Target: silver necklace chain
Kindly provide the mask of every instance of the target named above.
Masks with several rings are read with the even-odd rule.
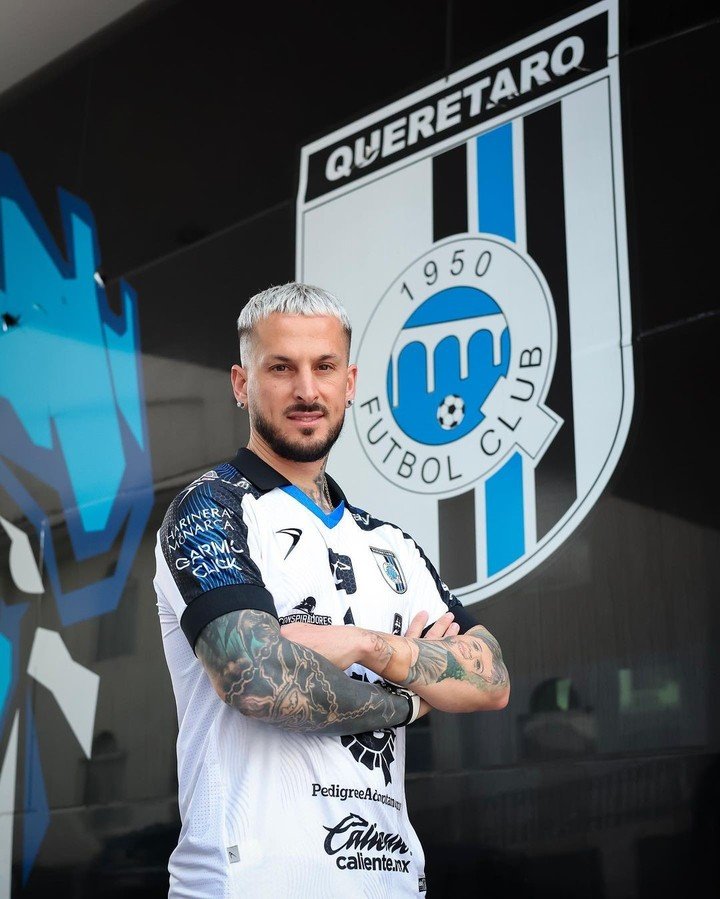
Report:
[[[323,487],[324,497],[326,501],[329,508],[331,509],[333,508],[328,485],[327,479],[324,475],[323,482]]]

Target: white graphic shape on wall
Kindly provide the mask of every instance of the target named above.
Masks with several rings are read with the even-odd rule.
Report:
[[[39,594],[43,593],[43,587],[41,575],[33,554],[28,535],[3,517],[0,515],[0,524],[10,539],[9,566],[11,576],[18,589],[26,593]]]
[[[0,774],[0,859],[7,860],[5,864],[0,865],[0,899],[10,899],[11,893],[11,882],[12,868],[11,864],[14,820],[18,735],[18,712],[14,717],[12,728]]]
[[[73,660],[59,633],[40,627],[36,630],[27,670],[32,677],[52,693],[87,757],[91,756],[92,740],[100,679],[98,675]]]

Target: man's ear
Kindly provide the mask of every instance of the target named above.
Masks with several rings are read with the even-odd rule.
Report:
[[[241,402],[247,406],[247,373],[245,368],[235,363],[231,369],[231,381],[234,395],[237,402]]]
[[[348,367],[346,393],[346,400],[353,401],[355,397],[356,388],[357,368],[357,364],[350,364]]]

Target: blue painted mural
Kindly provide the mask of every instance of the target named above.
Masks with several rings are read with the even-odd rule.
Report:
[[[10,539],[9,559],[0,559],[0,568],[10,571],[13,597],[0,595],[0,725],[5,736],[17,711],[24,719],[24,789],[18,791],[25,812],[22,855],[23,882],[30,872],[49,820],[26,670],[28,661],[19,657],[24,616],[36,593],[43,603],[54,603],[60,628],[113,611],[119,603],[153,504],[152,475],[140,362],[137,298],[129,283],[119,281],[120,312],[112,311],[100,273],[100,251],[93,214],[85,202],[59,188],[58,193],[65,247],[58,248],[14,162],[7,154],[0,153],[0,492],[4,508],[12,511],[2,524]],[[102,557],[102,576],[66,586],[60,567],[80,568],[84,562]],[[39,558],[33,581],[33,545]]]

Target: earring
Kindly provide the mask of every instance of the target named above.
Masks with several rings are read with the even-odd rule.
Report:
[[[241,409],[244,409],[245,407],[245,403],[238,401],[237,403],[237,407]]]
[[[347,408],[349,408],[353,405],[353,401],[352,399],[348,399],[346,404]]]

